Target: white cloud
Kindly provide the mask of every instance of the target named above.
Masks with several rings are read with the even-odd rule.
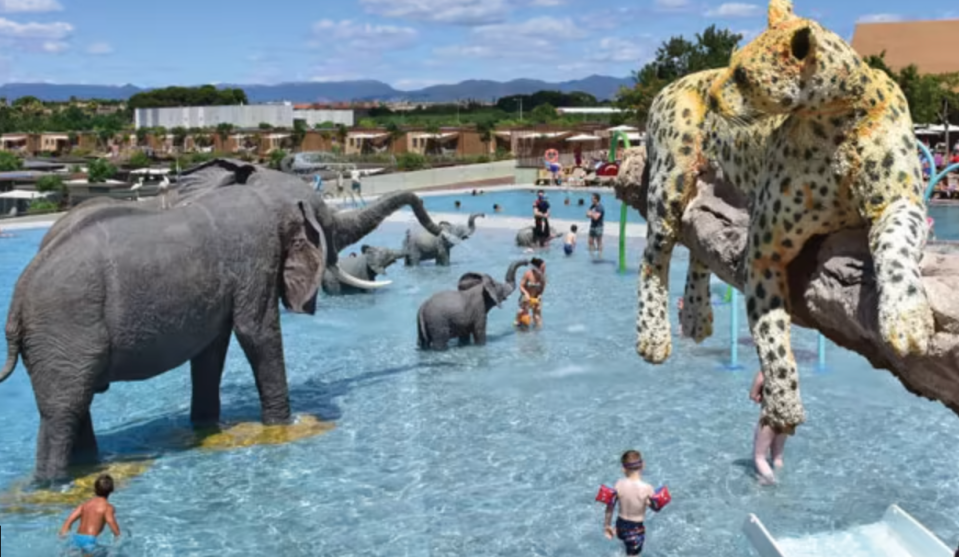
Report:
[[[527,39],[540,39],[552,41],[561,40],[573,40],[586,38],[586,33],[570,18],[557,18],[549,16],[542,16],[518,23],[509,23],[481,26],[474,29],[473,33],[484,40],[490,40],[513,41]]]
[[[0,13],[42,13],[59,11],[63,11],[63,6],[56,0],[0,0]]]
[[[314,46],[322,46],[331,45],[340,50],[393,50],[408,47],[414,44],[418,36],[418,32],[414,28],[383,25],[362,24],[348,20],[344,20],[337,22],[330,20],[321,20],[313,25]]]
[[[489,46],[479,45],[449,45],[451,46],[440,47],[433,49],[433,53],[438,56],[445,58],[493,58],[501,55],[501,53]]]
[[[504,22],[510,9],[508,0],[360,0],[360,4],[365,8],[368,13],[388,17],[402,18],[429,22],[471,26]]]
[[[545,7],[551,7],[565,5],[567,2],[567,0],[531,0],[527,3],[532,6]]]
[[[596,62],[607,62],[618,63],[627,62],[638,64],[643,60],[648,58],[648,51],[640,44],[631,40],[615,37],[607,37],[600,40],[598,45],[598,49],[589,55],[589,59]]]
[[[857,23],[870,23],[893,22],[900,21],[904,18],[897,14],[882,13],[878,14],[871,14],[862,16],[857,19]]]
[[[45,52],[54,54],[63,52],[69,48],[69,44],[65,42],[59,41],[45,41],[40,44],[40,49]]]
[[[74,29],[72,25],[63,22],[43,23],[37,23],[33,22],[21,24],[4,18],[0,18],[0,37],[5,38],[24,40],[44,40],[59,41],[64,39],[71,35]]]
[[[740,3],[724,3],[716,8],[707,11],[706,15],[710,17],[754,17],[762,15],[765,10],[760,6],[752,4]]]
[[[104,55],[113,53],[113,47],[109,43],[103,42],[97,42],[89,45],[86,50],[87,54],[100,55]]]
[[[690,0],[656,0],[655,3],[656,8],[667,11],[682,10],[686,9],[690,7]]]

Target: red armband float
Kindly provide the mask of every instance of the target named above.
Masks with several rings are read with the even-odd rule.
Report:
[[[598,503],[599,502],[603,503],[608,506],[613,504],[615,502],[616,494],[615,490],[605,485],[601,485],[595,499]]]
[[[654,495],[650,497],[650,506],[654,511],[658,512],[671,502],[671,495],[667,486],[662,486],[656,491]]]

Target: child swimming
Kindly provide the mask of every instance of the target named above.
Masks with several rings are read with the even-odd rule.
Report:
[[[577,225],[573,224],[570,228],[570,232],[566,236],[564,240],[564,253],[568,256],[572,255],[576,245],[576,236],[578,229]]]
[[[654,488],[642,479],[644,464],[641,453],[635,450],[629,450],[622,455],[621,460],[624,476],[614,485],[615,497],[607,506],[604,521],[604,532],[606,537],[611,540],[616,537],[623,541],[628,556],[640,555],[644,546],[646,532],[644,524],[646,511],[655,492]],[[618,504],[618,512],[615,529],[611,525],[613,511]]]
[[[97,552],[97,538],[103,530],[105,526],[109,526],[115,538],[119,538],[121,534],[115,515],[115,508],[107,501],[114,488],[114,482],[110,475],[105,474],[98,477],[94,485],[95,497],[79,505],[71,514],[64,523],[59,534],[61,538],[68,534],[73,523],[80,519],[80,525],[72,540],[74,545],[86,556]]]

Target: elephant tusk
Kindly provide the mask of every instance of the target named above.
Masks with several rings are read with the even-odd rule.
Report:
[[[366,281],[355,277],[349,274],[338,267],[336,267],[333,271],[339,280],[345,284],[358,288],[368,290],[372,290],[382,288],[392,284],[392,281]]]

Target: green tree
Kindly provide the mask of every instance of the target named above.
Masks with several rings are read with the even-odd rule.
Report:
[[[485,152],[488,153],[490,144],[494,139],[496,124],[493,120],[486,120],[477,123],[476,128],[480,139],[486,147]]]
[[[269,153],[269,167],[279,170],[281,167],[281,162],[288,154],[285,150],[277,149]]]
[[[219,89],[211,84],[198,87],[170,87],[141,92],[131,96],[127,103],[129,109],[187,106],[212,106],[245,104],[249,102],[245,93],[242,89],[234,88]]]
[[[272,124],[265,122],[261,122],[258,126],[259,129],[265,131],[274,129],[274,127]]]
[[[149,134],[149,130],[145,127],[141,127],[135,130],[137,141],[137,146],[145,146],[147,143]]]
[[[341,148],[345,147],[346,140],[348,136],[348,130],[346,126],[342,124],[336,124],[336,137],[339,144]]]
[[[386,131],[388,135],[388,140],[391,148],[407,134],[399,125],[394,122],[389,122],[385,127]]]
[[[736,47],[742,39],[742,35],[734,33],[725,29],[719,30],[714,24],[695,36],[695,41],[690,41],[681,36],[673,37],[666,41],[658,48],[652,61],[633,74],[634,86],[630,88],[622,87],[617,95],[615,105],[627,111],[626,120],[639,123],[644,122],[654,98],[668,84],[684,76],[701,71],[726,67]]]
[[[378,127],[378,123],[374,119],[370,118],[364,118],[359,121],[358,126],[360,128],[369,129],[373,129]]]
[[[955,112],[959,112],[959,94],[956,89],[959,85],[959,73],[945,74],[921,74],[916,65],[910,65],[895,71],[885,63],[885,50],[878,55],[867,56],[863,59],[870,67],[883,71],[899,84],[907,101],[913,121],[921,124],[937,122],[944,123],[951,121]]]
[[[533,122],[540,123],[548,123],[557,119],[559,115],[555,107],[548,103],[537,106],[530,114],[529,117]]]
[[[221,141],[221,145],[225,145],[234,130],[233,124],[227,122],[223,122],[216,126],[216,133]]]
[[[7,151],[0,151],[0,171],[6,172],[19,170],[23,168],[23,161],[16,155]]]
[[[103,183],[115,176],[117,168],[105,159],[99,158],[90,163],[88,166],[88,175],[87,179],[89,183]]]
[[[296,152],[302,149],[302,145],[306,137],[308,129],[305,121],[297,119],[294,122],[293,128],[291,132],[291,140],[293,151]]]
[[[189,131],[185,127],[181,126],[177,126],[172,129],[171,132],[173,136],[173,142],[174,146],[180,149],[183,149],[185,145],[186,139],[189,135]]]

